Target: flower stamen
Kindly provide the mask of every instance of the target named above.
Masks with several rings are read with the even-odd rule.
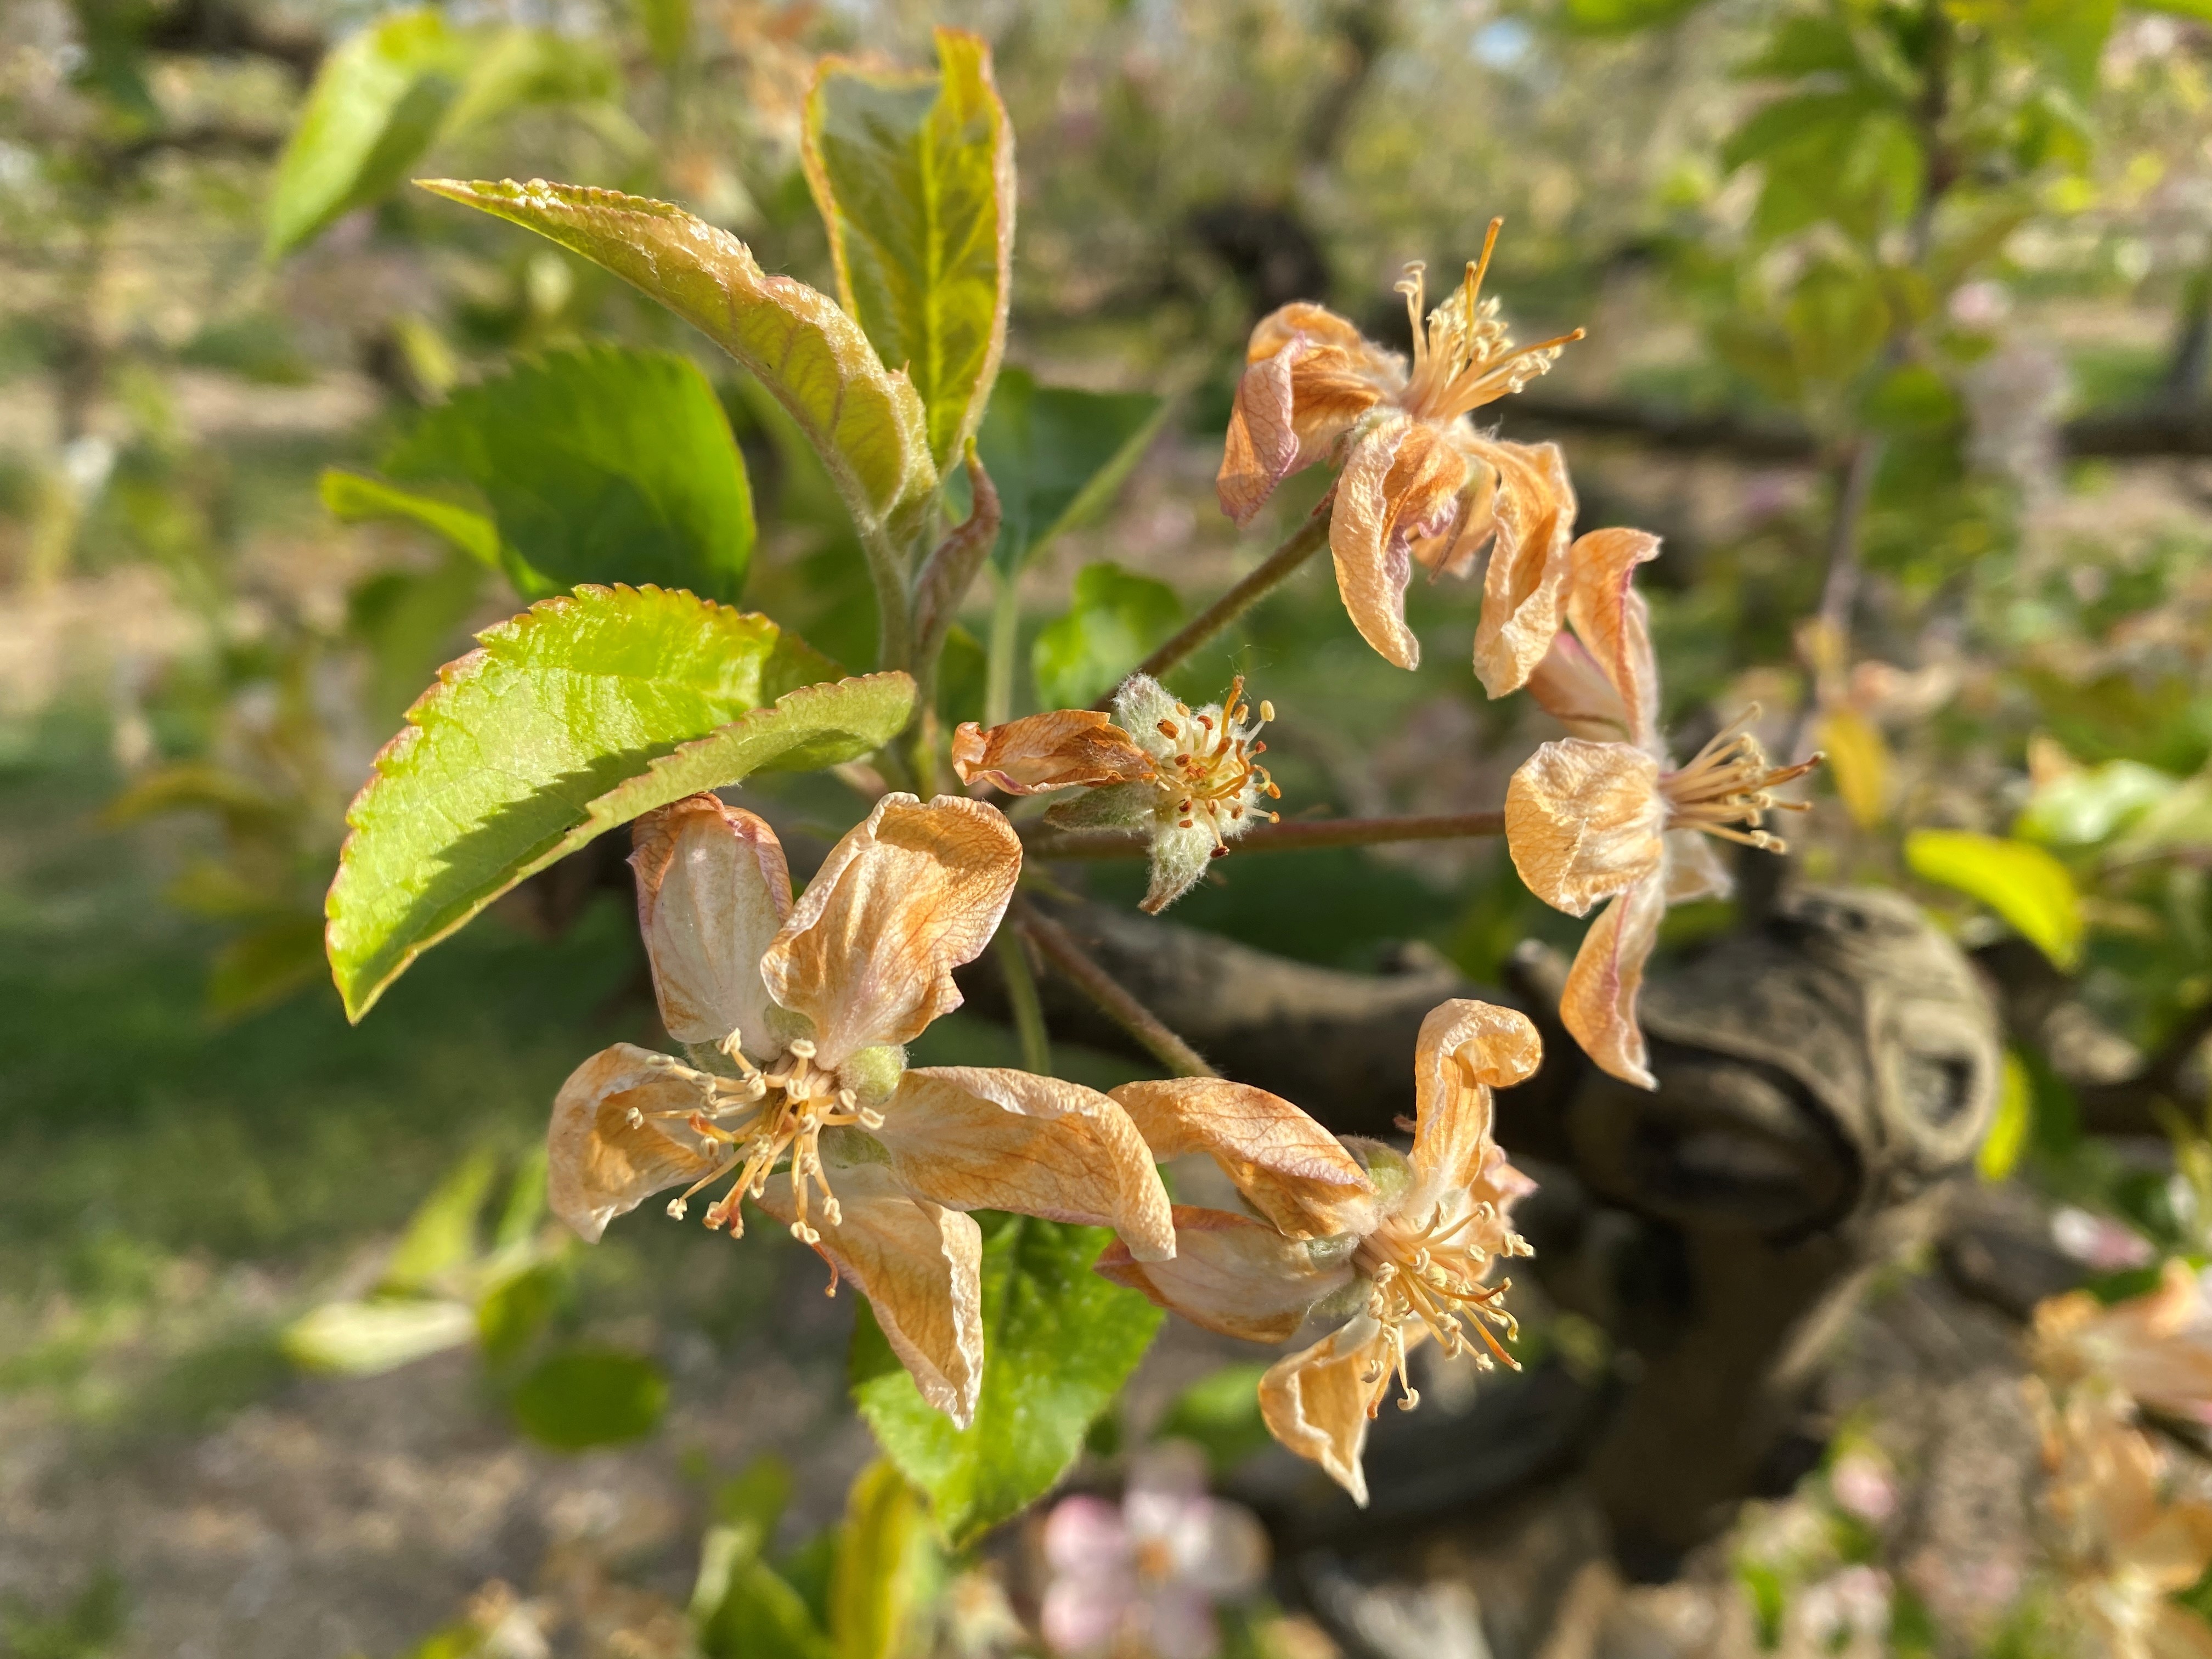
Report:
[[[1218,719],[1177,703],[1176,717],[1158,721],[1158,730],[1176,746],[1158,780],[1158,811],[1181,829],[1207,828],[1213,836],[1216,857],[1227,849],[1224,827],[1242,824],[1248,796],[1279,799],[1280,791],[1256,757],[1267,746],[1256,736],[1274,714],[1272,703],[1262,702],[1256,720],[1243,696],[1244,678],[1237,676],[1226,696]]]
[[[1809,802],[1776,800],[1771,791],[1808,774],[1826,758],[1820,751],[1791,766],[1772,767],[1750,727],[1760,715],[1755,703],[1708,742],[1687,764],[1661,777],[1659,789],[1667,804],[1668,826],[1686,828],[1778,854],[1787,851],[1787,842],[1761,828],[1767,811],[1809,811]]]

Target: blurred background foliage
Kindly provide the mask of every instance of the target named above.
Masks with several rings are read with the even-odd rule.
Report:
[[[770,401],[667,315],[585,262],[404,187],[413,174],[569,179],[672,199],[744,238],[765,266],[830,287],[828,250],[798,164],[800,98],[824,50],[925,60],[934,21],[988,34],[1020,145],[1013,347],[981,442],[1010,507],[997,562],[949,650],[939,701],[951,720],[1089,700],[1257,557],[1321,488],[1291,488],[1248,543],[1212,507],[1211,480],[1249,326],[1288,299],[1322,299],[1395,342],[1403,263],[1452,270],[1506,216],[1492,283],[1523,338],[1589,328],[1554,374],[1500,411],[1508,434],[1567,442],[1587,525],[1638,523],[1668,538],[1647,577],[1678,752],[1753,698],[1771,750],[1817,743],[1830,757],[1796,861],[1812,878],[1900,884],[1946,918],[2002,986],[2014,1059],[1984,1178],[2023,1180],[2164,1253],[2212,1249],[2203,1039],[2212,1026],[2212,16],[2189,0],[1069,0],[1062,5],[550,0],[402,10],[338,0],[12,0],[0,33],[0,1652],[384,1652],[421,1638],[487,1576],[536,1572],[590,1642],[669,1616],[710,1653],[767,1621],[795,1652],[873,1659],[885,1613],[836,1609],[834,1553],[907,1524],[868,1491],[842,1369],[845,1308],[792,1290],[775,1239],[703,1254],[647,1225],[574,1252],[543,1228],[528,1151],[585,1032],[653,1040],[619,866],[572,859],[421,965],[371,1025],[347,1028],[323,967],[319,917],[347,801],[410,701],[477,628],[579,580],[655,579],[655,525],[713,545],[718,588],[857,668],[875,637],[865,568],[829,483]],[[1177,682],[1196,701],[1241,671],[1280,710],[1269,754],[1289,813],[1479,811],[1543,733],[1521,701],[1483,702],[1466,671],[1473,595],[1447,584],[1413,594],[1422,672],[1380,663],[1317,576],[1277,598]],[[1232,860],[1176,918],[1312,962],[1374,968],[1417,945],[1492,981],[1522,939],[1573,939],[1488,842]],[[824,779],[763,791],[817,857],[850,811]],[[964,1017],[933,1029],[924,1060],[1006,1060],[1010,1034]],[[541,480],[501,459],[501,434],[562,431],[582,460]],[[662,1589],[707,1525],[708,1571],[648,1607],[615,1593],[626,1562]],[[787,1501],[732,1475],[775,1442],[808,1447]],[[495,1595],[422,1652],[467,1652],[514,1620]],[[1136,1418],[1206,1425],[1170,1364]],[[1787,1589],[1753,1537],[1741,1592],[1759,1610]],[[1064,1072],[1104,1084],[1130,1068],[1056,1044]],[[1726,924],[1706,905],[1669,917],[1676,944]],[[478,1508],[435,1520],[428,1470]],[[1100,871],[1097,894],[1133,902],[1136,872]]]

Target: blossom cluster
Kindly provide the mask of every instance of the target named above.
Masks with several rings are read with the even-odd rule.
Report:
[[[1364,1504],[1367,1425],[1395,1388],[1413,1407],[1410,1354],[1425,1341],[1485,1367],[1513,1364],[1500,1263],[1528,1253],[1511,1212],[1531,1186],[1492,1139],[1493,1091],[1528,1078],[1541,1060],[1537,1029],[1519,1012],[1456,999],[1430,1012],[1415,1042],[1411,1147],[1334,1134],[1288,1099],[1218,1077],[1130,1083],[1107,1093],[1016,1069],[907,1066],[904,1046],[962,1000],[951,974],[990,943],[1022,874],[1023,841],[999,809],[977,798],[886,793],[794,899],[779,840],[763,819],[704,793],[648,813],[634,828],[640,920],[665,1024],[691,1062],[622,1043],[583,1063],[559,1093],[550,1139],[555,1209],[587,1238],[651,1194],[680,1186],[671,1215],[725,1179],[701,1219],[735,1234],[749,1201],[859,1286],[924,1397],[963,1427],[974,1417],[982,1368],[979,1208],[1113,1229],[1097,1270],[1207,1329],[1273,1345],[1321,1333],[1267,1370],[1258,1391],[1269,1430]],[[1482,284],[1484,259],[1425,317],[1419,269],[1403,284],[1414,329],[1410,364],[1318,306],[1291,305],[1254,331],[1218,482],[1222,507],[1243,525],[1293,471],[1329,460],[1339,471],[1324,508],[1340,593],[1359,633],[1394,665],[1413,667],[1419,652],[1403,616],[1412,568],[1464,575],[1487,552],[1474,669],[1492,696],[1524,689],[1565,729],[1515,774],[1504,808],[1510,855],[1533,891],[1577,915],[1607,900],[1566,981],[1562,1021],[1604,1069],[1650,1087],[1634,1010],[1644,966],[1667,905],[1728,884],[1707,836],[1777,848],[1762,823],[1774,789],[1808,767],[1771,768],[1740,721],[1677,767],[1662,741],[1650,629],[1632,578],[1659,544],[1633,529],[1573,535],[1574,497],[1557,447],[1509,443],[1476,428],[1474,412],[1547,369],[1566,339],[1516,349]],[[1140,673],[1103,710],[1057,709],[953,735],[951,758],[963,784],[1018,797],[1064,791],[1050,823],[1139,831],[1152,852],[1148,912],[1173,902],[1279,797],[1261,759],[1271,706],[1248,704],[1239,679],[1222,702],[1195,710]],[[1171,1205],[1156,1165],[1209,1158],[1235,1194],[1231,1207]]]

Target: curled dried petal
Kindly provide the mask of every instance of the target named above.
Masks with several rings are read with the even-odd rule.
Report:
[[[1097,786],[1152,780],[1155,772],[1151,757],[1106,714],[1094,711],[1060,709],[1032,714],[987,730],[972,721],[957,727],[951,743],[951,764],[963,783],[988,782],[1011,794],[1027,794],[1072,786]]]
[[[763,977],[777,1002],[813,1020],[820,1064],[831,1071],[860,1048],[909,1042],[933,1019],[962,1003],[951,970],[975,958],[988,945],[1010,900],[1021,864],[1020,840],[997,809],[964,798],[940,796],[925,806],[911,794],[891,793],[835,847],[762,959]]]
[[[1197,1206],[1176,1206],[1173,1211],[1176,1249],[1172,1261],[1139,1262],[1122,1242],[1109,1245],[1096,1265],[1101,1275],[1146,1294],[1152,1301],[1208,1330],[1248,1340],[1279,1343],[1294,1335],[1315,1304],[1351,1285],[1354,1273],[1347,1260],[1319,1261],[1307,1243],[1285,1237],[1277,1229],[1250,1218]]]
[[[1655,877],[1626,889],[1597,916],[1587,933],[1571,968],[1561,1000],[1561,1022],[1595,1062],[1611,1075],[1647,1089],[1657,1086],[1647,1066],[1647,1048],[1637,1018],[1637,1005],[1646,964],[1655,945],[1666,905],[1661,882]]]
[[[1404,620],[1404,596],[1413,567],[1412,549],[1416,542],[1437,535],[1451,522],[1468,472],[1468,459],[1449,438],[1432,426],[1401,415],[1382,418],[1355,438],[1337,483],[1330,524],[1330,542],[1340,596],[1357,629],[1370,646],[1393,665],[1410,670],[1419,665],[1419,643]]]
[[[779,1019],[761,976],[760,958],[793,908],[789,878],[782,849],[772,829],[761,818],[702,793],[642,815],[632,826],[640,929],[647,948],[664,1025],[679,1042],[712,1044],[737,1030],[757,1060],[771,1056]]]
[[[1541,1061],[1541,1040],[1534,1024],[1519,1012],[1473,1000],[1452,1000],[1441,1004],[1425,1018],[1417,1041],[1414,1066],[1417,1111],[1412,1162],[1426,1197],[1447,1188],[1468,1187],[1480,1178],[1494,1148],[1492,1088],[1516,1085],[1533,1074]]]
[[[557,1094],[548,1133],[548,1197],[554,1214],[588,1243],[599,1240],[609,1222],[658,1191],[705,1178],[725,1163],[720,1147],[690,1127],[685,1119],[712,1099],[713,1079],[679,1065],[667,1056],[628,1044],[618,1044],[588,1058],[572,1073]]]
[[[1155,1261],[1173,1255],[1176,1244],[1168,1199],[1151,1154],[1128,1116],[1113,1099],[1078,1084],[1008,1069],[948,1067],[908,1070],[883,1109],[884,1124],[874,1136],[890,1154],[892,1170],[910,1191],[962,1210],[1000,1209],[1073,1224],[1113,1226],[1139,1260]]]
[[[1559,626],[1560,609],[1571,574],[1571,540],[1577,505],[1563,455],[1556,444],[1525,445],[1477,440],[1473,446],[1475,459],[1497,469],[1495,542],[1485,577],[1483,599],[1474,642],[1474,667],[1487,695],[1495,699],[1522,687],[1542,659]]]
[[[1376,1218],[1376,1191],[1361,1165],[1329,1132],[1296,1105],[1260,1088],[1218,1079],[1197,1078],[1143,1081],[1123,1085],[1112,1091],[1158,1160],[1165,1161],[1196,1152],[1209,1156],[1255,1209],[1291,1237],[1308,1239],[1372,1230]]]
[[[1221,507],[1241,526],[1250,521],[1285,477],[1321,459],[1353,422],[1382,398],[1403,372],[1394,358],[1366,343],[1352,324],[1320,307],[1299,301],[1273,313],[1255,326],[1248,348],[1248,365],[1240,379],[1216,488]]]
[[[1592,532],[1574,544],[1566,615],[1584,647],[1616,690],[1630,722],[1629,740],[1656,755],[1660,750],[1657,721],[1658,684],[1645,603],[1632,584],[1637,568],[1657,556],[1660,538],[1639,530],[1613,528]]]
[[[1363,1314],[1311,1347],[1277,1363],[1264,1376],[1258,1388],[1263,1418],[1274,1437],[1292,1453],[1316,1462],[1364,1508],[1369,1500],[1362,1460],[1370,1418],[1390,1384],[1386,1332],[1375,1318]],[[1405,1334],[1408,1348],[1425,1337],[1426,1327],[1414,1324]]]

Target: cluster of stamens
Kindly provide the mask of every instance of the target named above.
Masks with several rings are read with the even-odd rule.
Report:
[[[787,1157],[793,1197],[792,1236],[810,1246],[818,1246],[821,1235],[810,1218],[817,1194],[822,1223],[835,1227],[842,1217],[823,1168],[818,1142],[823,1129],[853,1126],[869,1131],[883,1127],[881,1113],[860,1104],[852,1089],[840,1086],[836,1073],[815,1065],[816,1046],[810,1039],[795,1039],[768,1069],[757,1066],[742,1053],[734,1031],[717,1046],[740,1073],[737,1079],[711,1078],[709,1100],[700,1109],[660,1115],[682,1118],[696,1134],[729,1151],[715,1169],[666,1206],[671,1218],[684,1219],[691,1197],[735,1168],[738,1178],[727,1192],[708,1206],[702,1218],[705,1226],[742,1237],[741,1200],[763,1197],[771,1176]]]
[[[1668,828],[1688,828],[1778,854],[1788,850],[1785,840],[1760,828],[1767,811],[1809,811],[1808,802],[1776,800],[1771,791],[1808,773],[1825,758],[1818,752],[1793,766],[1771,767],[1760,744],[1748,729],[1761,712],[1755,703],[1705,745],[1686,766],[1662,776],[1659,787],[1668,805]]]
[[[1481,299],[1480,289],[1503,221],[1492,219],[1480,260],[1468,264],[1461,290],[1424,317],[1425,264],[1412,261],[1395,289],[1406,297],[1412,325],[1413,360],[1409,382],[1398,401],[1407,412],[1425,420],[1449,421],[1519,390],[1549,369],[1565,345],[1584,337],[1581,328],[1534,345],[1515,349],[1495,298]]]
[[[1370,1389],[1395,1375],[1401,1387],[1400,1410],[1412,1410],[1420,1402],[1408,1370],[1406,1326],[1417,1319],[1427,1328],[1448,1358],[1471,1356],[1484,1370],[1500,1364],[1516,1370],[1520,1366],[1499,1341],[1517,1339],[1517,1322],[1502,1304],[1511,1280],[1486,1285],[1481,1281],[1493,1258],[1469,1233],[1489,1237],[1505,1231],[1498,1254],[1509,1256],[1533,1254],[1521,1237],[1504,1229],[1495,1204],[1480,1200],[1455,1220],[1444,1224],[1437,1210],[1418,1229],[1389,1219],[1358,1245],[1352,1263],[1370,1281],[1366,1312],[1382,1326],[1386,1353],[1361,1380]],[[1379,1407],[1382,1395],[1376,1395],[1370,1413]]]
[[[1273,704],[1262,700],[1255,720],[1243,696],[1243,678],[1233,681],[1218,715],[1194,712],[1179,701],[1174,717],[1158,720],[1156,730],[1172,744],[1172,755],[1160,763],[1157,783],[1161,816],[1171,815],[1177,827],[1188,830],[1202,823],[1212,832],[1216,857],[1226,853],[1226,838],[1240,831],[1249,807],[1255,816],[1276,821],[1280,815],[1255,808],[1259,798],[1280,799],[1280,791],[1257,758],[1267,747],[1256,735],[1273,716]]]

